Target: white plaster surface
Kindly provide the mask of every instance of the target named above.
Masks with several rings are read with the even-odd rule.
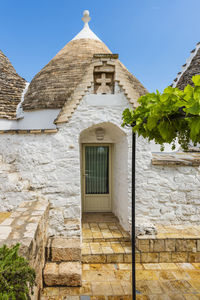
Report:
[[[83,39],[90,39],[97,40],[101,41],[94,33],[90,28],[88,24],[85,24],[84,27],[72,40]]]
[[[99,107],[105,107],[122,106],[122,98],[124,98],[123,100],[124,104],[126,102],[126,98],[123,94],[118,93],[118,94],[105,94],[103,98],[101,94],[91,94],[89,98],[88,96],[86,99],[86,104],[90,106]]]
[[[33,129],[51,129],[56,128],[56,125],[53,123],[60,111],[60,109],[48,109],[44,110],[40,110],[27,112],[23,112],[23,118],[16,120],[0,119],[0,130],[23,130],[28,129],[26,130]]]
[[[87,10],[86,9],[83,13],[83,16],[82,21],[84,22],[84,26],[83,29],[71,40],[84,39],[90,39],[97,40],[101,41],[92,31],[89,26],[88,23],[91,19],[89,15],[89,11]]]
[[[172,144],[169,144],[165,143],[164,146],[164,152],[174,152],[179,150],[180,149],[180,145],[176,139],[175,145],[176,147],[173,151],[172,148]],[[162,147],[160,145],[155,143],[154,141],[150,141],[150,146],[151,152],[161,152],[160,148]]]
[[[143,220],[147,219],[155,224],[200,224],[200,221],[198,216],[200,212],[200,167],[180,166],[156,166],[151,164],[151,154],[148,150],[149,145],[140,138],[137,140],[138,148],[137,146],[136,167],[136,197],[137,201],[136,206],[136,215],[138,219],[143,218]]]

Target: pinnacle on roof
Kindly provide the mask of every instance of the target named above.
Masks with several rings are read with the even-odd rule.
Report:
[[[91,17],[89,15],[89,11],[87,10],[86,9],[83,13],[83,17],[82,19],[84,23],[84,27],[83,28],[72,40],[84,39],[88,39],[99,40],[100,42],[100,39],[95,35],[91,29],[90,30],[89,24],[88,24],[91,19]]]

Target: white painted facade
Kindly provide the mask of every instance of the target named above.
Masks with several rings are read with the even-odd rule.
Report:
[[[64,219],[81,220],[81,144],[98,142],[95,135],[95,129],[102,126],[105,130],[104,143],[111,143],[113,147],[113,171],[112,210],[118,217],[125,229],[129,229],[129,222],[131,218],[131,152],[132,138],[130,129],[121,127],[122,110],[130,105],[126,98],[121,92],[115,95],[86,95],[70,119],[69,123],[58,125],[59,131],[54,134],[43,134],[39,135],[25,134],[15,135],[5,134],[0,136],[0,156],[1,160],[0,177],[0,202],[1,210],[7,210],[16,207],[20,202],[46,198],[51,202],[50,219],[50,235],[80,235],[80,230],[72,224],[65,224]],[[151,162],[151,154],[150,145],[140,137],[137,141],[136,174],[136,215],[138,222],[149,224],[149,222],[167,224],[175,223],[180,224],[184,222],[200,224],[198,216],[200,210],[200,179],[198,167],[181,167],[153,166]]]

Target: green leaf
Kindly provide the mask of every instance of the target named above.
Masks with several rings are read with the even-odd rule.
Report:
[[[200,116],[199,118],[195,118],[195,119],[191,121],[190,126],[191,131],[190,133],[190,137],[194,140],[196,139],[196,135],[197,137],[200,133]]]
[[[189,108],[185,109],[186,112],[194,115],[198,115],[199,114],[200,116],[200,103],[196,101],[196,103],[194,100],[193,102]]]
[[[123,122],[122,126],[130,125],[133,126],[133,131],[137,133],[138,135],[148,139],[149,141],[153,140],[157,143],[163,146],[164,143],[173,143],[171,148],[175,147],[174,141],[177,138],[183,149],[187,149],[191,138],[193,142],[200,142],[199,121],[195,120],[200,118],[200,75],[196,75],[193,79],[195,86],[187,85],[184,90],[180,90],[177,88],[167,87],[161,95],[157,89],[156,93],[148,93],[142,96],[138,100],[139,106],[134,111],[127,109],[123,111]]]
[[[192,80],[195,86],[200,86],[200,75],[196,75],[192,77]]]
[[[159,119],[159,117],[154,116],[150,116],[147,121],[147,127],[150,131],[151,130],[156,127]]]
[[[184,90],[184,98],[185,100],[189,100],[193,98],[193,93],[194,89],[191,85],[187,85]]]

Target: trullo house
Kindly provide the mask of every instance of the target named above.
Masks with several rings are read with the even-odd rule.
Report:
[[[6,56],[0,51],[0,203],[1,211],[11,210],[24,201],[30,202],[36,199],[40,201],[47,199],[50,203],[49,226],[49,235],[81,237],[81,220],[83,212],[113,212],[125,230],[130,230],[131,216],[131,162],[132,134],[130,128],[121,128],[123,110],[128,107],[137,108],[137,99],[148,91],[142,85],[126,68],[120,61],[117,54],[113,54],[109,49],[90,29],[88,23],[90,19],[88,11],[84,11],[84,27],[32,80],[29,84],[17,74]],[[199,168],[189,154],[171,153],[166,154],[152,153],[152,147],[143,138],[137,138],[136,177],[136,215],[138,228],[144,231],[156,224],[199,224],[200,205],[199,200],[200,181],[199,176]]]

